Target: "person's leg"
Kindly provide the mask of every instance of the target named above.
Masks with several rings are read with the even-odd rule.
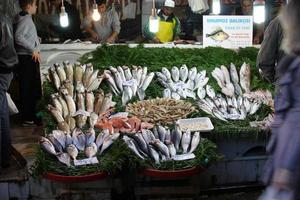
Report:
[[[10,162],[11,153],[10,152],[11,142],[10,129],[9,112],[7,100],[6,95],[6,91],[2,90],[0,92],[0,102],[1,106],[0,115],[0,120],[1,142],[1,160],[2,158],[1,165],[3,167],[8,167]]]
[[[19,62],[18,69],[17,69],[20,88],[21,109],[22,119],[24,121],[33,121],[35,118],[35,111],[36,99],[35,94],[34,92],[36,87],[35,83],[36,71],[32,65],[32,61],[31,56],[24,55],[20,55],[22,56],[19,56]]]

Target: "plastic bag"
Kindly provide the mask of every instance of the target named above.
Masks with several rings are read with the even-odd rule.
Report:
[[[19,113],[19,111],[12,99],[9,93],[6,93],[7,100],[8,104],[9,110],[10,115],[13,115]]]
[[[190,5],[192,11],[195,13],[200,14],[208,10],[209,9],[208,2],[207,0],[188,0],[189,4],[189,7]]]

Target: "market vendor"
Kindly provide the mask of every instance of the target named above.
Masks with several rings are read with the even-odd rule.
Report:
[[[144,37],[154,42],[155,43],[161,43],[170,42],[179,39],[180,31],[180,22],[178,18],[174,15],[175,2],[172,0],[165,0],[165,1],[164,5],[162,9],[158,11],[157,15],[159,19],[159,29],[157,33],[154,33],[150,32],[149,27],[149,22],[146,24],[143,33]]]
[[[108,7],[106,1],[107,0],[99,0],[95,2],[97,2],[98,10],[100,14],[101,18],[97,21],[93,21],[91,16],[93,16],[91,14],[86,17],[83,22],[83,26],[85,30],[90,36],[90,40],[94,42],[109,43],[113,43],[116,41],[121,28],[120,27],[120,22],[119,17],[116,11],[113,7]]]

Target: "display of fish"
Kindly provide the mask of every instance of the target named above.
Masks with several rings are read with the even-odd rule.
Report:
[[[191,67],[190,71],[186,65],[182,65],[179,69],[177,66],[172,67],[171,72],[165,67],[162,68],[162,72],[157,72],[155,73],[157,77],[158,81],[165,89],[163,93],[163,97],[167,98],[171,98],[177,100],[189,98],[194,98],[192,99],[200,98],[204,98],[205,94],[198,88],[203,88],[208,83],[209,79],[206,75],[206,70],[198,71],[196,67]],[[201,92],[198,96],[198,91]]]
[[[148,129],[144,129],[141,133],[136,133],[133,135],[129,135],[130,137],[126,135],[123,136],[123,140],[127,145],[138,157],[142,159],[149,158],[153,160],[157,164],[171,159],[174,160],[184,160],[193,159],[196,155],[190,156],[198,147],[201,143],[201,138],[199,132],[191,133],[191,131],[187,130],[182,134],[182,133],[178,125],[175,122],[175,128],[173,129],[156,124],[152,130]],[[158,132],[155,138],[155,132]],[[175,156],[181,157],[179,158]]]

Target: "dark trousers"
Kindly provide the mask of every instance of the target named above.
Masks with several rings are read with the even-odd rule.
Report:
[[[36,121],[36,109],[37,103],[41,96],[41,81],[40,76],[39,63],[34,62],[31,55],[18,55],[19,61],[16,71],[17,78],[19,81],[20,93],[20,97],[21,103],[20,107],[22,119],[24,121]]]
[[[0,164],[3,165],[7,165],[9,162],[11,156],[10,151],[11,142],[10,129],[9,113],[8,104],[6,96],[6,92],[10,84],[10,82],[12,78],[12,73],[10,74],[0,74],[0,146],[1,144],[0,153]]]

